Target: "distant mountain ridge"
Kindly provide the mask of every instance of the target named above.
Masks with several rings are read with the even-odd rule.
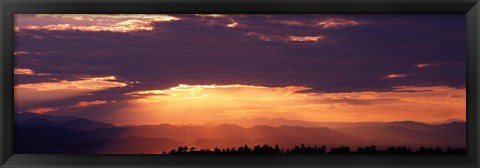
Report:
[[[21,113],[15,113],[14,118],[15,122],[23,122],[27,120],[36,118],[40,118],[48,120],[52,122],[64,122],[72,120],[77,119],[77,117],[65,116],[56,116],[43,114],[39,114],[28,112],[23,112]]]
[[[48,127],[56,127],[74,130],[81,131],[89,131],[97,129],[112,128],[116,125],[98,122],[97,122],[82,118],[70,117],[59,116],[43,115],[31,113],[21,113],[15,116],[15,122],[23,126],[34,126],[39,127],[37,126]]]
[[[233,120],[232,122],[237,123],[243,127],[252,127],[256,125],[266,125],[278,127],[281,126],[292,126],[315,127],[327,127],[331,128],[340,127],[344,127],[350,125],[370,125],[375,124],[398,125],[405,124],[426,125],[439,125],[448,124],[454,122],[464,123],[465,121],[454,119],[447,120],[443,122],[434,124],[428,124],[419,122],[409,121],[403,121],[381,122],[314,122],[298,120],[293,120],[282,118],[274,118],[270,119],[266,118],[254,118],[250,119]],[[217,125],[222,123],[215,123],[211,122],[205,125]]]
[[[168,124],[131,126],[117,126],[105,123],[97,122],[82,118],[31,114],[16,115],[16,141],[18,141],[16,148],[19,153],[49,153],[74,151],[82,153],[156,153],[180,145],[194,146],[198,148],[222,148],[246,145],[267,144],[273,145],[278,144],[286,148],[301,144],[337,146],[348,145],[352,147],[369,145],[386,146],[439,146],[464,147],[466,142],[466,122],[452,122],[447,124],[433,125],[408,121],[381,123],[328,123],[334,125],[330,127],[316,123],[305,122],[302,126],[301,121],[289,121],[285,119],[275,119],[271,122],[266,122],[262,125],[256,125],[249,127],[233,124],[184,125],[180,126]],[[280,121],[286,121],[285,125],[280,125]],[[138,150],[131,146],[139,146]],[[295,123],[301,124],[301,125],[291,125]]]

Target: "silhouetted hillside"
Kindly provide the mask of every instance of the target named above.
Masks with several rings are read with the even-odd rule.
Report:
[[[77,149],[81,153],[103,153],[126,154],[152,153],[161,153],[165,149],[173,148],[183,144],[182,142],[167,138],[155,138],[133,137],[125,137],[127,138],[109,139],[99,140],[80,143],[74,144],[66,144],[64,148],[73,148]]]
[[[45,115],[25,112],[23,113],[19,113],[15,115],[15,122],[20,125],[24,126],[53,127],[60,127],[68,129],[83,131],[88,131],[97,129],[112,128],[116,125],[98,122],[97,122],[82,118],[63,116],[59,116]]]
[[[94,122],[86,119],[80,118],[72,120],[71,120],[61,124],[60,127],[63,127],[68,129],[77,130],[87,131],[100,129],[111,128],[115,127],[114,125],[110,124],[102,123],[98,122]]]
[[[64,122],[76,119],[76,117],[66,116],[55,116],[43,114],[39,114],[27,112],[24,112],[20,113],[15,113],[14,118],[15,122],[20,123],[22,123],[30,119],[39,118],[48,120],[52,122]]]
[[[407,146],[413,148],[423,146],[433,146],[458,148],[465,147],[466,131],[466,123],[458,122],[452,122],[447,124],[433,125],[411,122],[373,123],[361,123],[357,125],[350,123],[341,128],[339,123],[334,128],[320,127],[288,126],[281,126],[277,127],[265,125],[257,125],[250,128],[246,128],[233,124],[205,125],[186,125],[182,126],[166,124],[137,126],[115,126],[110,124],[91,121],[83,118],[61,117],[26,113],[19,116],[16,120],[16,148],[18,153],[63,153],[75,150],[81,153],[103,152],[110,153],[121,153],[125,151],[144,153],[167,150],[179,145],[187,145],[199,148],[226,148],[245,145],[254,146],[260,144],[272,145],[277,144],[288,150],[303,143],[308,146],[348,146],[354,149],[364,146],[368,146],[373,144],[382,149],[392,146]],[[109,149],[105,148],[110,143]],[[340,154],[343,149],[339,149]]]
[[[375,145],[360,147],[355,150],[352,149],[348,146],[333,147],[328,151],[327,146],[308,146],[304,144],[290,148],[286,149],[282,148],[277,144],[271,146],[266,144],[264,145],[257,145],[250,147],[246,145],[235,148],[235,147],[224,148],[204,149],[199,149],[199,150],[195,147],[182,146],[178,146],[177,148],[162,152],[162,154],[466,154],[466,148],[448,148],[445,150],[439,147],[421,147],[416,150],[412,150],[410,147],[400,146],[392,146],[385,149],[378,149]]]

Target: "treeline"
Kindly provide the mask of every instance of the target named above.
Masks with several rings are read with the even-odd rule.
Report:
[[[326,146],[306,146],[303,144],[290,149],[286,149],[280,148],[278,144],[274,146],[264,145],[257,145],[252,148],[245,144],[243,147],[233,148],[235,147],[220,149],[221,148],[207,149],[198,149],[194,147],[180,146],[176,149],[172,149],[169,152],[165,151],[161,154],[217,154],[355,154],[353,153],[362,154],[465,154],[467,149],[463,148],[452,148],[448,147],[445,151],[439,147],[421,147],[415,151],[410,148],[411,147],[401,146],[396,147],[394,146],[383,149],[377,149],[376,145],[362,147],[358,147],[356,150],[352,150],[349,146],[333,147],[328,152]]]

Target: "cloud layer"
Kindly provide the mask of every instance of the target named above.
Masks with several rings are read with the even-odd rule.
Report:
[[[465,19],[463,15],[242,15],[207,14],[190,15],[16,15],[15,23],[16,29],[15,75],[17,109],[24,110],[39,108],[62,108],[56,112],[90,116],[95,116],[72,106],[81,102],[104,101],[108,103],[88,106],[89,110],[102,110],[94,115],[106,118],[133,101],[148,98],[142,91],[162,97],[155,93],[169,94],[169,90],[183,84],[187,86],[253,86],[267,89],[278,88],[309,88],[294,91],[301,95],[318,94],[385,93],[420,94],[418,90],[398,90],[399,86],[428,89],[440,87],[460,91],[465,88],[466,68]],[[346,97],[341,99],[324,99],[322,103],[349,101],[353,104],[370,104]],[[379,97],[373,102],[388,103],[399,99],[388,97]],[[229,109],[240,114],[248,110],[259,111],[259,109]],[[437,111],[447,115],[451,112]]]

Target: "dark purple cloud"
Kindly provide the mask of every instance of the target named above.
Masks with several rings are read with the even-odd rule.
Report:
[[[388,91],[394,86],[411,85],[428,86],[445,85],[453,87],[464,87],[466,78],[465,15],[422,15],[229,15],[215,18],[190,15],[174,15],[182,20],[171,22],[154,22],[155,30],[123,33],[103,31],[97,32],[71,31],[23,30],[16,35],[16,50],[30,53],[15,56],[15,67],[20,68],[29,68],[38,73],[48,73],[53,74],[48,76],[36,76],[16,75],[16,84],[63,80],[74,80],[90,76],[115,76],[122,81],[140,81],[132,87],[117,88],[99,92],[89,96],[77,97],[49,104],[53,106],[60,104],[73,104],[81,100],[107,100],[124,99],[123,94],[134,90],[163,89],[181,84],[243,84],[269,86],[287,86],[294,85],[312,87],[314,92]],[[318,23],[332,18],[358,22],[358,25],[348,24],[330,28],[319,27]],[[286,40],[290,36],[318,36],[325,37],[316,42],[296,42]],[[248,34],[252,32],[271,37],[270,42]],[[385,78],[390,74],[404,74],[397,78]],[[414,65],[425,63],[433,65],[421,68]],[[233,28],[225,26],[232,23],[239,23]]]

